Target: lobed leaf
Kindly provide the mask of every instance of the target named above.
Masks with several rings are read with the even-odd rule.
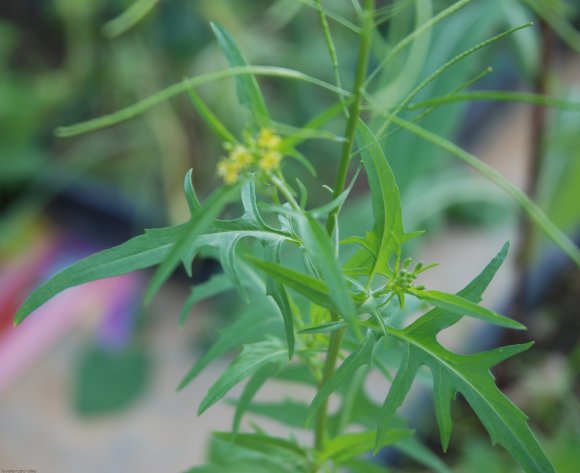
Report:
[[[437,334],[442,330],[456,323],[462,316],[437,307],[404,329],[387,328],[389,336],[398,341],[403,349],[400,366],[381,410],[375,449],[378,448],[398,407],[402,404],[420,367],[425,364],[431,371],[434,381],[434,402],[443,448],[447,448],[451,431],[450,403],[458,391],[463,395],[488,431],[493,442],[497,442],[507,449],[528,473],[547,473],[555,471],[526,422],[527,418],[496,386],[490,369],[502,361],[529,348],[531,344],[509,346],[471,355],[457,355],[444,348],[437,340]],[[474,303],[480,300],[482,293],[499,267],[507,252],[507,244],[503,249],[474,281],[457,295]]]

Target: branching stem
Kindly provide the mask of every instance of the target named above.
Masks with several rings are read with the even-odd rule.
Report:
[[[352,92],[352,99],[344,135],[345,140],[343,144],[336,181],[333,192],[333,198],[337,197],[344,191],[355,137],[357,124],[360,116],[361,104],[371,45],[375,0],[364,0],[362,15],[362,27],[360,35],[360,43],[354,84]],[[324,384],[334,373],[344,334],[344,328],[331,334],[320,386]],[[327,434],[328,400],[321,406],[316,420],[315,439],[315,448],[320,451],[324,449]],[[329,214],[326,225],[329,235],[333,235],[338,209]],[[339,320],[339,316],[332,312],[331,317],[333,321]]]

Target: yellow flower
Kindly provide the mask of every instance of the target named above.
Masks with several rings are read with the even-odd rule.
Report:
[[[259,133],[257,140],[257,145],[261,148],[272,150],[277,150],[280,145],[282,140],[280,136],[273,133],[270,129],[262,128]]]
[[[282,153],[275,151],[266,151],[262,156],[259,162],[259,166],[261,170],[266,171],[271,171],[279,166],[282,159]]]
[[[219,176],[223,179],[224,183],[230,185],[235,183],[239,180],[239,176],[241,168],[240,163],[226,159],[224,159],[218,163],[217,168],[217,172]]]
[[[253,155],[250,152],[245,146],[241,145],[236,145],[231,151],[229,155],[229,159],[233,162],[235,162],[239,164],[242,169],[249,166],[253,163],[254,159]]]

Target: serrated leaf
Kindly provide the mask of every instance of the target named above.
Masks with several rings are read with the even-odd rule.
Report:
[[[269,114],[257,81],[253,75],[246,75],[235,77],[238,99],[240,104],[246,108],[250,114],[252,118],[254,126],[259,127],[268,125],[269,119]],[[221,48],[231,67],[244,66],[248,65],[236,41],[224,27],[212,21],[211,26]]]
[[[32,312],[53,297],[66,289],[89,282],[123,274],[153,266],[159,264],[166,259],[182,231],[184,226],[169,227],[146,231],[146,233],[115,247],[100,252],[81,260],[58,273],[41,285],[30,294],[19,309],[14,318],[15,323],[19,324]]]
[[[496,325],[519,330],[524,330],[527,328],[520,323],[470,301],[459,296],[434,290],[410,290],[409,293],[420,299],[449,312],[470,316]]]
[[[264,341],[244,346],[241,354],[235,359],[218,379],[210,388],[207,394],[201,402],[198,411],[198,416],[221,399],[228,393],[230,389],[247,377],[255,373],[262,368],[270,363],[279,364],[285,363],[287,351],[279,339],[271,339]]]
[[[490,368],[509,357],[528,349],[530,344],[509,346],[471,355],[457,355],[444,348],[437,340],[437,333],[455,323],[463,316],[437,307],[404,329],[387,328],[389,336],[400,342],[403,352],[399,369],[383,405],[377,433],[377,449],[394,414],[405,398],[420,367],[425,364],[431,370],[434,381],[434,400],[443,448],[447,447],[451,431],[451,421],[449,405],[457,392],[462,394],[487,429],[493,441],[503,445],[528,473],[547,473],[555,471],[526,422],[528,418],[496,387]],[[507,254],[507,244],[503,249],[474,281],[457,295],[473,302],[479,301],[484,290]]]
[[[201,373],[205,367],[215,360],[241,345],[263,339],[265,333],[269,333],[276,324],[276,319],[269,317],[264,317],[259,314],[249,312],[244,316],[237,319],[226,328],[220,331],[218,339],[206,353],[196,361],[190,370],[179,385],[178,390],[183,389]]]
[[[357,370],[362,366],[367,365],[371,365],[375,345],[381,336],[369,330],[363,343],[345,359],[328,380],[321,386],[313,400],[309,409],[307,422],[310,423],[320,408],[330,395],[334,392],[344,383],[349,381]]]
[[[208,197],[202,208],[192,217],[190,221],[183,225],[178,240],[154,274],[144,297],[145,303],[149,303],[155,294],[172,273],[180,262],[186,255],[189,249],[200,235],[209,228],[228,202],[230,202],[239,191],[239,184],[233,186],[220,188]]]
[[[220,274],[214,276],[207,281],[193,287],[185,302],[181,312],[179,321],[180,325],[184,324],[191,309],[199,302],[205,299],[215,296],[233,288],[233,284],[230,278],[224,274]]]

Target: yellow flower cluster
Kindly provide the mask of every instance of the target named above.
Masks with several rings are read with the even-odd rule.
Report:
[[[280,136],[272,132],[270,129],[262,128],[256,137],[247,136],[244,144],[239,144],[233,145],[228,143],[224,146],[228,152],[228,156],[224,158],[218,163],[217,170],[218,175],[222,178],[225,184],[230,185],[236,183],[239,179],[241,172],[250,171],[256,168],[264,172],[270,172],[278,169],[283,156],[280,151],[280,147],[282,140]]]

